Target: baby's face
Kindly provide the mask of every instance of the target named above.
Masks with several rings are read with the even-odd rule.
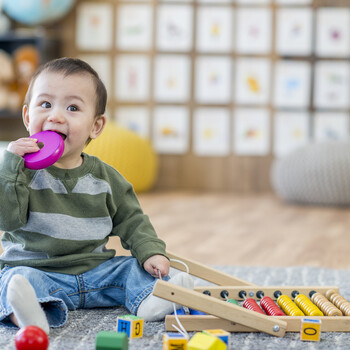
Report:
[[[67,162],[81,161],[81,153],[88,138],[95,138],[95,114],[96,98],[95,85],[92,78],[87,74],[77,74],[65,76],[61,73],[43,71],[37,78],[32,89],[31,101],[26,111],[24,110],[23,116],[24,122],[27,127],[30,134],[31,135],[41,131],[50,130],[60,133],[64,140],[65,146],[65,151],[58,163],[62,163],[62,167],[70,167]]]

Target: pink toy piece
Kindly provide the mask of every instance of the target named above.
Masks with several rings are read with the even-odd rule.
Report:
[[[35,170],[46,168],[52,165],[60,158],[64,151],[64,142],[61,136],[57,133],[53,131],[42,131],[44,132],[39,132],[30,136],[30,138],[34,138],[38,140],[38,144],[41,143],[42,147],[38,152],[32,153],[28,153],[23,156],[24,160],[25,167]]]

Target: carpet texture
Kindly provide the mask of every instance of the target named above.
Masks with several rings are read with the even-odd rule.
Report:
[[[315,285],[334,285],[339,286],[341,294],[350,301],[350,285],[349,280],[350,270],[336,270],[320,268],[304,267],[276,268],[254,267],[215,267],[220,270],[256,284],[264,286],[273,285],[304,285],[308,286]],[[123,308],[80,310],[69,313],[69,320],[65,326],[57,329],[51,329],[49,350],[61,350],[80,349],[89,350],[95,349],[95,342],[96,334],[101,330],[114,331],[117,316],[129,313]],[[231,349],[260,349],[345,349],[350,349],[350,333],[322,333],[320,343],[299,341],[299,333],[287,333],[283,339],[260,333],[231,333]],[[165,330],[163,322],[146,322],[144,326],[144,338],[132,340],[129,344],[129,350],[162,350],[162,337]],[[0,327],[0,350],[15,350],[14,339],[16,331]],[[204,281],[197,280],[196,285],[207,285]]]

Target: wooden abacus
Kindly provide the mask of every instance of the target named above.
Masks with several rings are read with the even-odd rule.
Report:
[[[322,332],[350,332],[350,303],[340,296],[338,286],[275,286],[261,287],[193,261],[168,252],[169,258],[184,262],[189,268],[190,274],[215,284],[216,286],[195,287],[194,291],[171,284],[161,280],[157,281],[153,293],[154,295],[205,313],[208,315],[181,315],[177,316],[184,328],[188,331],[200,331],[204,329],[219,328],[231,332],[264,332],[282,338],[286,332],[299,332],[302,318],[322,319]],[[288,296],[294,300],[299,296],[308,295],[319,308],[331,316],[269,316],[249,310],[227,302],[228,297],[242,302],[246,296],[255,300],[261,300],[263,296],[276,300],[279,295]],[[174,331],[175,329],[172,325],[177,323],[174,315],[167,315],[165,323],[166,331]],[[185,272],[184,266],[176,261],[171,261],[171,266]]]

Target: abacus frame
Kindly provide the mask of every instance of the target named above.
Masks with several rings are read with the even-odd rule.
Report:
[[[256,285],[191,260],[179,256],[168,251],[169,258],[184,262],[188,266],[190,274],[217,285],[196,287],[193,291],[159,280],[156,284],[153,293],[154,295],[206,313],[207,315],[178,315],[180,322],[187,331],[200,331],[204,329],[219,328],[231,332],[264,332],[282,338],[286,332],[300,332],[301,316],[269,316],[260,314],[226,302],[226,298],[221,293],[225,291],[226,296],[239,301],[243,299],[238,295],[243,289],[250,298],[258,300],[257,292],[262,291],[264,295],[275,299],[274,292],[278,290],[287,295],[291,296],[293,291],[297,291],[308,296],[311,291],[316,291],[324,295],[328,289],[332,289],[339,293],[339,288],[335,286],[271,286],[265,287]],[[350,332],[350,316],[329,316],[315,317],[307,316],[307,318],[318,319],[322,320],[321,331],[326,332]],[[176,331],[173,325],[177,323],[174,315],[167,315],[165,322],[166,331]],[[180,263],[171,260],[171,266],[182,271],[186,271],[185,267]],[[210,292],[210,296],[202,293],[205,291]]]

